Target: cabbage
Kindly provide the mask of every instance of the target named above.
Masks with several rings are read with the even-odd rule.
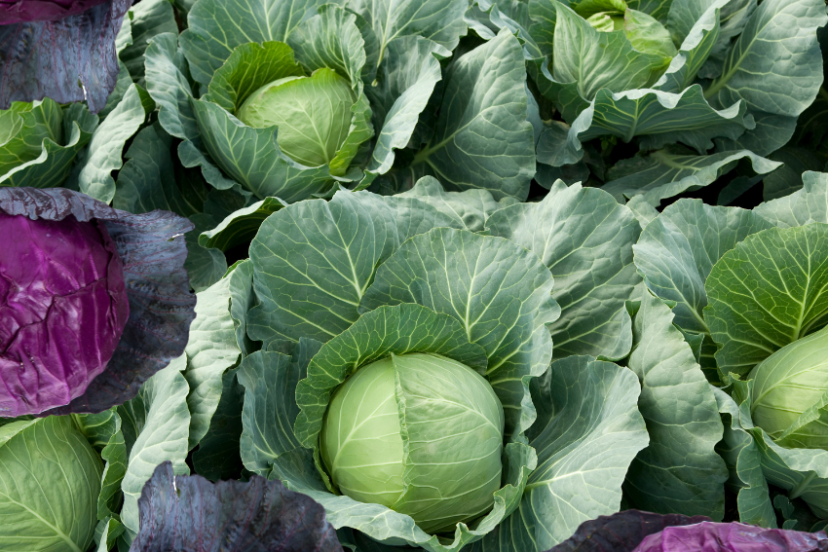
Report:
[[[143,382],[183,352],[194,313],[195,297],[191,294],[184,265],[186,250],[183,235],[193,227],[188,220],[163,210],[137,216],[113,209],[84,195],[64,189],[0,188],[0,234],[13,237],[0,251],[0,417],[47,413],[100,412],[134,397]]]
[[[329,164],[334,158],[347,137],[351,122],[351,111],[356,99],[347,81],[331,69],[323,68],[318,70],[310,77],[293,76],[279,79],[264,86],[253,93],[238,110],[237,117],[247,125],[255,128],[278,127],[277,141],[283,152],[302,165],[313,167]]]
[[[129,314],[122,262],[104,224],[98,221],[79,222],[73,216],[60,221],[32,220],[25,216],[0,214],[0,235],[16,237],[0,249],[0,371],[4,385],[0,389],[0,414],[7,416],[38,413],[57,404],[67,404],[85,390],[91,380],[105,369],[118,344]]]
[[[492,508],[495,493],[501,485],[504,415],[502,405],[488,382],[468,366],[440,355],[416,353],[382,358],[360,369],[342,385],[331,400],[320,437],[322,458],[334,482],[344,494],[362,502],[373,502],[410,515],[425,532],[438,532],[450,529],[459,522],[472,520]],[[447,387],[458,390],[450,399],[440,394]]]
[[[52,21],[65,18],[82,12],[88,9],[104,3],[109,0],[0,0],[0,24],[8,24],[35,21]]]

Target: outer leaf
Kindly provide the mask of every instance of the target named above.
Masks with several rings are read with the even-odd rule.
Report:
[[[145,52],[145,59],[147,91],[156,103],[159,110],[159,122],[170,135],[182,139],[196,140],[199,134],[194,115],[190,106],[190,99],[193,95],[187,64],[179,46],[177,36],[172,33],[163,33],[152,38]]]
[[[718,150],[722,152],[731,151],[748,150],[753,152],[757,155],[769,155],[789,142],[795,131],[797,118],[788,116],[756,111],[751,111],[756,127],[747,131],[736,139],[725,138],[716,138],[715,142]]]
[[[121,481],[126,470],[127,454],[123,433],[121,431],[121,419],[114,408],[99,414],[85,415],[75,415],[74,418],[80,430],[89,442],[100,454],[105,463],[101,481],[101,490],[97,500],[97,520],[105,521],[119,511],[121,496],[120,491]]]
[[[766,174],[779,167],[780,163],[760,157],[747,150],[736,152],[726,152],[709,155],[691,155],[680,149],[666,149],[652,153],[645,157],[637,157],[620,162],[607,173],[610,181],[602,187],[620,201],[624,198],[642,194],[645,200],[657,207],[663,199],[671,198],[684,192],[706,186],[714,182],[725,173],[735,167],[735,162],[744,159],[750,160],[754,171],[761,174]]]
[[[532,126],[527,120],[527,104],[525,88],[526,76],[522,51],[518,40],[507,30],[503,30],[493,39],[470,52],[455,62],[447,73],[442,105],[431,140],[415,157],[416,170],[432,173],[449,189],[462,191],[471,188],[488,189],[496,199],[511,195],[521,200],[527,198],[529,182],[535,170],[534,144]]]
[[[191,326],[189,340],[185,352],[187,356],[187,368],[184,375],[190,390],[186,401],[190,413],[189,450],[193,449],[207,433],[214,413],[219,403],[222,391],[222,377],[225,371],[233,366],[239,361],[241,353],[236,338],[236,329],[230,313],[230,278],[225,278],[197,295],[196,318]]]
[[[507,433],[514,439],[531,425],[535,415],[528,389],[529,378],[543,373],[552,358],[552,343],[545,325],[553,322],[560,316],[560,306],[551,298],[552,276],[537,256],[510,241],[446,228],[438,228],[408,240],[378,270],[374,281],[362,300],[361,310],[370,310],[385,305],[416,303],[455,318],[461,322],[470,341],[483,347],[489,360],[486,375],[505,408]]]
[[[96,501],[99,493],[102,468],[100,459],[70,417],[51,417],[36,421],[18,421],[0,427],[0,515],[5,520],[0,529],[0,542],[4,548],[37,552],[53,550],[84,552],[92,542],[96,520]]]
[[[229,481],[213,484],[199,476],[176,476],[172,465],[168,461],[157,468],[143,491],[139,504],[141,513],[141,530],[131,549],[137,552],[185,552],[197,542],[200,550],[212,552],[231,549],[249,552],[266,552],[274,550],[313,550],[317,552],[336,552],[342,550],[333,528],[325,519],[324,510],[310,498],[287,490],[281,484],[255,476],[248,482]]]
[[[633,373],[612,363],[597,361],[587,356],[575,356],[555,361],[548,372],[532,385],[533,396],[539,407],[538,421],[529,431],[530,443],[538,452],[538,467],[531,475],[518,510],[500,525],[498,530],[472,549],[476,552],[524,550],[540,552],[568,539],[583,522],[618,511],[621,500],[621,485],[628,468],[636,454],[647,445],[648,439],[644,423],[636,407],[640,388]]]
[[[740,522],[766,527],[777,527],[776,513],[770,499],[768,485],[762,470],[759,448],[749,430],[753,427],[750,417],[749,405],[746,403],[738,404],[722,390],[714,387],[713,389],[725,426],[724,439],[715,447],[727,464],[730,471],[729,487],[737,492],[737,505]]]
[[[181,44],[188,61],[194,79],[200,83],[207,85],[216,71],[239,45],[254,42],[278,41],[286,42],[289,36],[302,21],[314,15],[318,6],[324,4],[319,0],[207,0],[196,4],[188,14],[188,29],[181,34]],[[230,21],[235,24],[228,26],[224,24]]]
[[[114,87],[118,73],[118,61],[115,48],[115,40],[123,18],[131,4],[131,0],[109,0],[80,13],[62,19],[0,25],[0,57],[3,63],[3,75],[0,81],[0,109],[8,109],[12,101],[30,101],[49,97],[61,103],[86,101],[92,113],[99,111],[105,106],[107,98]]]
[[[253,262],[247,259],[236,264],[229,275],[231,300],[230,314],[234,322],[237,344],[245,357],[259,348],[247,335],[247,326],[249,312],[255,305],[257,299],[253,287]]]
[[[236,211],[229,215],[215,227],[200,234],[198,239],[201,246],[209,248],[215,248],[225,251],[238,245],[250,242],[255,236],[264,220],[270,215],[288,205],[277,198],[269,197]]]
[[[656,149],[672,143],[681,142],[702,153],[713,146],[712,138],[719,136],[737,138],[748,128],[753,128],[753,121],[746,114],[744,103],[735,103],[726,109],[718,110],[711,107],[703,97],[701,87],[694,85],[676,94],[650,89],[640,89],[617,93],[604,89],[599,90],[593,101],[572,123],[566,146],[580,159],[582,149],[581,142],[605,135],[617,136],[628,143],[634,136],[643,136],[641,146],[650,149]]]
[[[773,226],[754,212],[737,208],[709,206],[700,200],[683,198],[668,207],[644,230],[638,243],[634,246],[636,267],[643,277],[648,288],[657,296],[667,301],[674,302],[675,324],[686,331],[705,334],[710,333],[702,315],[708,301],[704,286],[713,267],[724,254],[750,235]]]
[[[162,33],[178,33],[178,26],[175,19],[175,14],[171,3],[167,0],[143,0],[132,7],[129,12],[131,35],[132,43],[119,52],[119,59],[125,63],[130,75],[136,80],[144,78],[144,55],[149,40]]]
[[[494,213],[485,224],[490,234],[507,238],[536,253],[555,278],[553,296],[562,309],[562,316],[549,326],[555,345],[554,353],[555,359],[577,354],[601,355],[610,359],[620,359],[628,355],[632,344],[631,321],[624,304],[640,280],[633,265],[632,245],[637,241],[641,228],[630,210],[614,201],[608,194],[593,188],[583,188],[578,184],[568,187],[559,180],[540,203],[521,204],[506,207]]]
[[[682,335],[672,324],[674,315],[659,298],[645,295],[635,319],[635,344],[628,362],[630,369],[638,376],[642,389],[638,404],[646,422],[650,440],[649,446],[640,452],[630,467],[624,490],[634,504],[648,511],[681,513],[687,515],[705,515],[715,520],[722,520],[725,512],[724,483],[728,476],[726,465],[713,448],[721,440],[724,431],[713,392]]]
[[[121,520],[129,532],[137,533],[139,529],[139,519],[138,502],[144,484],[151,478],[156,466],[168,461],[173,462],[174,470],[181,475],[190,472],[185,462],[188,450],[188,435],[190,424],[190,415],[187,408],[188,385],[181,371],[186,368],[187,359],[185,354],[173,362],[166,368],[157,374],[143,386],[135,406],[143,411],[143,426],[130,450],[128,467],[122,483],[124,498]]]
[[[756,207],[755,211],[768,220],[783,228],[802,226],[813,222],[828,223],[828,174],[808,171],[802,174],[803,188],[793,194],[764,203]]]
[[[383,174],[392,168],[395,157],[394,150],[401,149],[408,145],[420,116],[432,95],[435,86],[442,78],[439,60],[448,56],[448,52],[436,43],[417,36],[409,36],[392,41],[387,45],[388,55],[378,74],[377,84],[366,88],[366,93],[371,100],[375,128],[379,129],[371,161],[367,170],[375,174]]]
[[[358,193],[338,192],[330,203],[320,200],[306,201],[291,205],[270,216],[264,223],[249,249],[254,269],[254,286],[261,304],[250,313],[248,331],[252,339],[268,342],[286,339],[296,341],[303,336],[324,342],[341,333],[358,318],[358,307],[366,290],[373,279],[378,264],[408,237],[438,226],[452,226],[452,220],[426,203],[410,198],[381,198],[367,192]]]
[[[134,85],[126,93],[121,102],[94,131],[85,156],[80,162],[80,171],[77,177],[77,185],[82,192],[105,203],[112,201],[116,189],[114,180],[110,173],[121,168],[123,164],[121,157],[126,141],[136,133],[146,117],[138,87]]]
[[[583,18],[561,3],[552,2],[558,12],[554,35],[555,47],[553,53],[553,76],[555,83],[572,84],[573,91],[579,95],[582,100],[591,101],[601,89],[609,93],[647,87],[653,84],[666,65],[664,57],[636,51],[623,31],[600,32],[595,29]]]
[[[731,372],[743,375],[776,350],[824,326],[828,315],[828,295],[824,292],[828,284],[828,224],[811,224],[806,226],[786,229],[772,228],[750,236],[724,255],[714,267],[705,283],[709,304],[704,313],[711,335],[720,348],[715,357],[723,374]]]
[[[790,195],[802,188],[802,174],[809,171],[820,171],[826,164],[826,158],[823,156],[804,148],[792,147],[785,147],[771,154],[770,158],[785,164],[766,176],[763,180],[763,199],[769,200]]]
[[[751,111],[760,111],[779,116],[796,117],[812,103],[822,81],[821,56],[815,30],[828,22],[824,4],[816,0],[770,0],[761,2],[748,21],[745,29],[730,49],[724,64],[723,73],[705,91],[705,97],[720,106],[730,105],[742,99]]]
[[[514,198],[506,197],[496,202],[491,193],[485,190],[467,190],[463,192],[446,192],[435,177],[427,176],[418,180],[412,189],[398,195],[397,197],[408,197],[418,199],[431,205],[441,212],[456,221],[455,227],[475,232],[483,231],[485,222],[490,215],[499,209],[518,202]]]
[[[353,0],[348,6],[361,15],[370,24],[379,40],[379,52],[378,64],[386,58],[393,58],[396,52],[389,50],[389,43],[398,37],[419,36],[428,39],[450,50],[455,49],[461,36],[466,34],[467,28],[463,16],[468,6],[467,2],[460,0],[427,0],[423,2],[384,0]]]

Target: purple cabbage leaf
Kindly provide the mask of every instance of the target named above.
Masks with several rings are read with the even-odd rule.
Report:
[[[132,0],[0,0],[0,109],[8,109],[13,101],[30,102],[48,97],[60,103],[86,101],[91,112],[96,113],[103,108],[116,83],[119,69],[115,41],[125,15],[132,4]]]
[[[333,527],[326,521],[324,508],[307,496],[288,490],[279,481],[270,481],[255,475],[248,482],[234,481],[220,481],[215,484],[200,476],[175,476],[170,461],[157,466],[152,478],[145,484],[139,503],[141,529],[130,547],[131,552],[265,552],[277,550],[284,552],[341,552],[342,548]]]

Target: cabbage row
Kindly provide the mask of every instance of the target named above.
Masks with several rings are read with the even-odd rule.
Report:
[[[822,0],[227,0],[124,0],[0,2],[0,235],[0,401],[0,549],[42,551],[306,550],[376,552],[417,549],[433,552],[718,551],[709,544],[797,552],[828,546],[828,247],[828,93],[823,85],[828,10]]]

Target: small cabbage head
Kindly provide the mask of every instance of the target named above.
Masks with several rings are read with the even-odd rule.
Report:
[[[361,368],[336,391],[329,405],[320,437],[321,456],[333,482],[343,494],[363,502],[381,504],[412,517],[421,529],[431,534],[451,530],[459,522],[468,522],[487,512],[494,504],[494,493],[501,487],[503,435],[505,419],[502,405],[488,382],[468,366],[436,354],[414,353],[384,358]],[[446,396],[441,392],[446,388],[464,390],[458,395]]]
[[[311,77],[292,76],[276,80],[260,88],[248,97],[236,113],[237,118],[247,125],[256,128],[278,127],[277,141],[282,151],[293,160],[308,167],[322,166],[331,162],[348,136],[352,115],[351,109],[356,101],[356,97],[347,80],[328,68],[316,70]]]
[[[812,448],[828,450],[828,426],[826,422],[828,411],[828,328],[789,344],[777,351],[755,367],[750,376],[754,383],[751,408],[754,423],[766,431],[779,445],[791,448]]]

